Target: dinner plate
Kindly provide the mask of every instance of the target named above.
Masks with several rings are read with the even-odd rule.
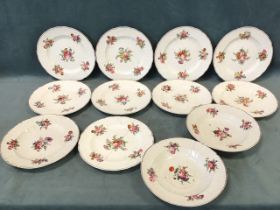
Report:
[[[189,26],[182,26],[171,30],[164,35],[159,42],[156,48],[155,53],[154,59],[156,67],[158,71],[162,77],[168,80],[178,79],[191,80],[191,81],[196,80],[202,76],[207,70],[212,60],[213,49],[210,41],[206,34],[200,30],[196,28]]]
[[[78,148],[81,158],[90,165],[96,168],[107,171],[117,171],[126,169],[135,166],[141,162],[142,156],[147,149],[153,144],[154,139],[151,131],[144,123],[132,118],[115,116],[113,117],[108,117],[97,121],[89,125],[82,134],[80,139]]]
[[[150,42],[146,36],[142,33],[134,28],[128,27],[116,27],[104,33],[98,42],[96,48],[96,52],[97,62],[99,67],[104,74],[111,79],[116,80],[139,80],[145,76],[151,68],[153,60],[153,50]]]
[[[95,55],[93,47],[90,42],[83,33],[73,28],[68,27],[64,26],[58,26],[49,29],[42,34],[39,39],[37,43],[37,54],[39,61],[43,67],[49,74],[57,79],[62,80],[81,80],[85,78],[90,75],[94,68],[95,64]]]
[[[74,81],[55,81],[46,84],[40,87],[33,92],[29,99],[29,105],[32,110],[36,113],[41,114],[46,114],[65,115],[73,113],[83,108],[90,100],[91,92],[90,88],[86,85],[80,82]]]
[[[114,80],[116,81],[111,81],[104,83],[99,86],[93,91],[91,99],[94,106],[99,110],[106,113],[114,115],[125,115],[134,113],[139,111],[143,109],[150,103],[151,97],[151,93],[149,89],[144,85],[140,83],[135,81],[123,80]]]
[[[268,67],[271,61],[273,53],[272,43],[267,34],[259,29],[254,27],[250,27],[246,26],[234,30],[225,35],[220,41],[217,46],[214,52],[213,61],[214,66],[215,70],[219,77],[226,81],[233,80],[239,80],[252,81],[256,79],[262,75]]]
[[[10,130],[3,139],[1,143],[1,155],[5,162],[6,162],[10,165],[20,168],[27,169],[31,169],[43,167],[51,164],[61,159],[71,152],[75,146],[79,138],[79,130],[75,122],[68,118],[63,116],[49,115],[42,115],[33,117],[20,123]]]
[[[162,82],[156,86],[153,90],[152,94],[153,102],[160,108],[166,111],[171,113],[183,115],[187,115],[194,107],[204,104],[208,104],[212,102],[212,98],[210,92],[203,86],[195,82],[180,80],[171,80]]]
[[[227,105],[211,104],[207,105],[203,105],[195,109],[189,114],[187,118],[186,123],[187,128],[193,137],[202,143],[214,149],[227,152],[238,152],[247,150],[253,147],[259,142],[261,135],[260,129],[258,124],[255,119],[242,110]]]
[[[216,103],[225,104],[238,108],[243,110],[255,118],[268,116],[272,114],[277,110],[278,106],[278,102],[275,96],[267,89],[259,85],[250,82],[240,81],[231,81],[227,82],[223,82],[215,86],[212,93],[213,98]]]
[[[215,199],[224,189],[226,184],[227,178],[226,169],[222,160],[214,151],[198,142],[191,139],[183,138],[172,138],[160,141],[149,148],[143,158],[141,165],[141,174],[145,184],[149,188],[152,193],[162,200],[171,204],[186,207],[200,206],[208,203]]]

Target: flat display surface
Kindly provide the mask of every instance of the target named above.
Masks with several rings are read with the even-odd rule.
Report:
[[[80,1],[76,0],[44,1],[0,0],[0,7],[0,109],[0,133],[1,139],[13,127],[18,123],[35,115],[28,106],[28,99],[32,92],[38,87],[54,80],[41,66],[36,55],[36,46],[39,36],[46,30],[57,25],[66,25],[77,29],[86,35],[92,42],[94,47],[102,34],[111,28],[123,25],[128,25],[141,31],[148,37],[154,48],[162,36],[171,29],[183,25],[191,25],[204,31],[209,37],[214,48],[223,36],[233,29],[246,25],[253,25],[263,30],[269,35],[274,47],[274,55],[269,69],[254,82],[265,87],[274,93],[276,98],[280,99],[280,57],[279,53],[280,45],[280,2],[276,0],[264,1],[258,0],[224,1],[220,0],[206,1],[169,1],[165,0],[123,1]],[[141,177],[139,165],[123,172],[104,172],[87,165],[80,157],[76,148],[63,159],[47,167],[30,171],[18,169],[8,165],[0,159],[0,209],[8,210],[13,209],[40,209],[70,210],[74,209],[123,210],[182,209],[165,203],[154,196],[145,185]],[[262,136],[261,142],[249,151],[233,154],[218,153],[223,160],[227,169],[228,177],[228,183],[222,194],[213,202],[205,206],[196,208],[211,210],[280,209],[279,165],[280,155],[279,151],[280,145],[280,113],[278,111],[269,117],[257,120],[261,128]],[[192,138],[185,126],[185,116],[178,116],[164,112],[150,102],[149,106],[139,112],[128,116],[144,122],[152,130],[156,143],[161,139],[176,137]],[[75,121],[82,132],[91,123],[109,115],[99,112],[89,103],[86,107],[75,113],[68,115],[71,119]],[[197,81],[211,91],[215,85],[222,81],[216,74],[211,64],[209,70]],[[102,83],[109,81],[96,66],[93,73],[83,81],[92,90]],[[148,74],[140,81],[152,90],[159,83],[163,80],[153,65]]]

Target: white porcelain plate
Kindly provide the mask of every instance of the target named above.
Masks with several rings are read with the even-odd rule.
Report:
[[[202,144],[191,139],[181,138],[172,138],[160,141],[148,149],[143,158],[141,165],[141,171],[142,177],[146,185],[151,191],[155,195],[161,199],[171,204],[180,206],[189,207],[200,206],[208,203],[215,199],[224,189],[227,181],[226,169],[222,160],[215,152]]]
[[[114,80],[116,81],[111,81],[104,83],[99,86],[93,91],[91,100],[94,106],[101,111],[109,114],[116,115],[125,115],[134,113],[139,111],[143,109],[150,103],[151,97],[151,93],[149,89],[144,85],[140,83],[135,81],[123,80]]]
[[[117,171],[126,169],[135,166],[141,162],[142,156],[147,149],[153,144],[154,139],[151,131],[145,124],[135,119],[124,117],[108,117],[97,121],[89,125],[82,134],[80,139],[78,148],[82,159],[87,163],[92,166],[99,169],[109,171]]]
[[[259,126],[255,119],[243,111],[239,109],[229,106],[225,105],[213,104],[205,105],[196,108],[188,115],[186,123],[187,128],[193,137],[202,143],[214,149],[227,152],[238,152],[247,150],[253,147],[259,142],[261,134]]]
[[[37,43],[37,55],[40,62],[44,69],[52,76],[58,79],[63,80],[81,80],[87,77],[93,71],[95,64],[95,55],[93,47],[88,39],[79,31],[73,28],[68,27],[64,26],[56,26],[58,27],[51,28],[44,32],[40,37]]]
[[[169,81],[165,81],[159,84],[153,89],[152,96],[154,102],[157,106],[166,111],[176,114],[180,114],[185,115],[189,113],[194,107],[204,104],[208,104],[212,102],[212,98],[210,92],[203,86],[195,82],[179,80],[171,80]]]
[[[147,74],[151,67],[153,60],[153,50],[151,45],[148,39],[144,34],[137,30],[133,28],[127,27],[117,27],[110,30],[103,34],[98,43],[96,47],[96,52],[97,62],[99,67],[104,74],[111,79],[116,80],[139,80]]]
[[[212,95],[216,103],[225,104],[242,109],[243,110],[255,118],[268,116],[272,114],[277,110],[278,106],[278,102],[275,96],[270,91],[263,87],[259,85],[253,83],[242,81],[230,81],[228,82],[224,82],[217,85],[213,90]]]
[[[73,113],[79,110],[85,106],[90,100],[91,92],[90,88],[86,85],[80,82],[74,81],[55,81],[46,84],[40,87],[33,92],[29,99],[29,105],[31,109],[35,112],[39,114],[46,114],[65,115]]]
[[[43,167],[51,164],[61,159],[69,153],[75,146],[79,138],[79,130],[76,124],[71,119],[62,116],[48,115],[40,115],[21,122],[8,132],[1,143],[1,154],[4,161],[13,166],[26,169],[31,169]]]
[[[162,77],[168,80],[178,79],[191,80],[191,81],[196,80],[204,74],[208,68],[211,62],[212,58],[213,51],[211,43],[207,35],[200,30],[196,28],[188,26],[183,26],[174,29],[168,32],[162,37],[157,46],[155,52],[155,64],[158,71]]]
[[[232,80],[239,80],[252,81],[256,79],[263,74],[268,67],[271,61],[273,53],[272,43],[266,33],[257,28],[253,27],[241,27],[230,32],[223,37],[218,44],[214,52],[213,61],[214,67],[216,71],[220,78],[227,81]]]

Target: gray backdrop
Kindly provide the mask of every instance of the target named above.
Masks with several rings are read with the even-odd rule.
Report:
[[[266,87],[275,93],[276,97],[280,98],[279,52],[280,36],[280,1],[248,0],[233,1],[213,0],[209,1],[187,0],[178,0],[174,1],[160,0],[131,1],[125,0],[118,1],[108,0],[97,1],[61,0],[57,1],[47,0],[40,1],[32,0],[0,0],[0,135],[4,136],[6,132],[19,122],[36,115],[28,108],[28,99],[33,90],[42,85],[53,80],[40,65],[36,56],[36,42],[41,33],[51,27],[59,25],[71,26],[85,33],[95,46],[98,39],[104,32],[113,27],[124,25],[134,27],[145,33],[155,47],[162,35],[172,28],[183,25],[190,25],[202,29],[210,38],[214,47],[221,38],[229,31],[240,26],[250,25],[258,27],[263,30],[270,36],[274,46],[274,55],[272,63],[266,72],[255,82]],[[7,165],[0,159],[0,209],[121,209],[174,209],[178,208],[167,204],[154,197],[144,185],[140,175],[139,166],[119,173],[110,173],[97,170],[89,166],[82,161],[76,149],[64,159],[48,167],[31,171],[17,169]],[[249,151],[236,154],[219,153],[225,162],[229,177],[227,187],[221,196],[210,204],[200,209],[280,209],[280,166],[279,111],[274,116],[258,120],[262,131],[262,138],[260,143],[254,148]],[[156,141],[171,137],[191,137],[185,127],[185,117],[178,116],[162,111],[151,103],[147,108],[131,116],[144,122],[150,127],[154,134]],[[107,116],[88,104],[84,109],[69,116],[79,125],[81,131],[92,122]],[[210,90],[221,81],[217,76],[211,66],[208,71],[198,82],[205,86]],[[96,66],[93,73],[83,81],[93,89],[100,84],[108,80]],[[162,80],[154,66],[148,75],[141,81],[151,89]]]

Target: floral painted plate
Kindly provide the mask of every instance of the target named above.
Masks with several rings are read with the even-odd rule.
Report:
[[[95,55],[93,47],[88,39],[79,31],[73,28],[68,27],[64,26],[56,26],[58,27],[51,28],[44,32],[40,37],[37,44],[37,55],[40,62],[44,69],[52,76],[58,79],[63,80],[81,80],[85,78],[90,75],[94,68],[95,64]]]
[[[146,185],[154,195],[171,204],[186,207],[200,206],[208,203],[215,199],[224,189],[226,184],[227,178],[226,169],[222,160],[214,151],[198,142],[191,139],[183,138],[170,138],[157,143],[148,149],[143,158],[141,165],[141,175]]]
[[[214,149],[227,152],[238,152],[247,150],[253,147],[259,142],[261,135],[260,129],[258,124],[255,119],[243,111],[239,109],[229,106],[225,105],[213,104],[203,105],[195,109],[189,114],[187,118],[186,123],[187,128],[193,137],[202,143]]]
[[[111,81],[104,83],[96,88],[93,92],[91,100],[94,106],[99,110],[106,113],[114,115],[125,115],[134,113],[139,111],[143,109],[150,103],[151,97],[151,93],[149,89],[144,85],[140,83],[135,81],[123,80],[114,80],[116,81]]]
[[[216,103],[225,104],[238,108],[243,110],[255,118],[268,116],[272,114],[277,110],[278,106],[278,102],[275,96],[267,89],[263,87],[253,83],[242,81],[231,81],[227,82],[224,82],[217,85],[213,90],[212,95]]]
[[[107,171],[117,171],[126,169],[135,166],[141,162],[142,156],[147,149],[153,144],[154,140],[151,130],[143,123],[135,119],[126,117],[108,117],[97,121],[89,125],[82,134],[80,139],[78,148],[81,158],[90,165],[96,168]]]
[[[213,61],[214,66],[215,70],[220,78],[227,81],[232,80],[239,80],[252,81],[256,79],[263,74],[268,67],[271,61],[273,53],[272,43],[267,34],[257,28],[253,27],[241,27],[230,32],[224,36],[218,44],[214,52]]]
[[[63,158],[72,151],[79,139],[79,130],[76,124],[70,119],[66,117],[53,115],[40,115],[21,122],[8,132],[1,143],[1,154],[3,159],[10,165],[21,168],[28,169],[40,168],[51,164]]]
[[[91,92],[90,88],[86,85],[80,82],[74,81],[55,81],[46,84],[40,87],[33,92],[29,99],[29,105],[31,109],[35,112],[39,114],[46,114],[65,115],[73,113],[83,108],[90,100]]]
[[[97,62],[99,67],[104,74],[111,79],[116,80],[139,80],[145,76],[151,68],[153,60],[153,50],[151,44],[148,39],[144,34],[137,30],[133,28],[127,27],[117,27],[110,30],[103,34],[98,43],[96,47],[96,52]]]
[[[169,80],[171,81],[166,81],[159,84],[153,89],[152,96],[154,103],[160,108],[168,112],[176,114],[186,115],[195,107],[204,104],[208,104],[212,102],[212,98],[210,92],[203,86],[195,82],[179,80]]]
[[[181,26],[183,27],[178,27],[168,32],[162,37],[157,46],[155,52],[155,56],[154,58],[156,67],[158,71],[162,77],[168,80],[179,79],[189,80],[193,81],[196,80],[204,74],[208,68],[212,60],[212,55],[213,51],[211,43],[207,35],[200,30],[196,28],[188,26]]]

